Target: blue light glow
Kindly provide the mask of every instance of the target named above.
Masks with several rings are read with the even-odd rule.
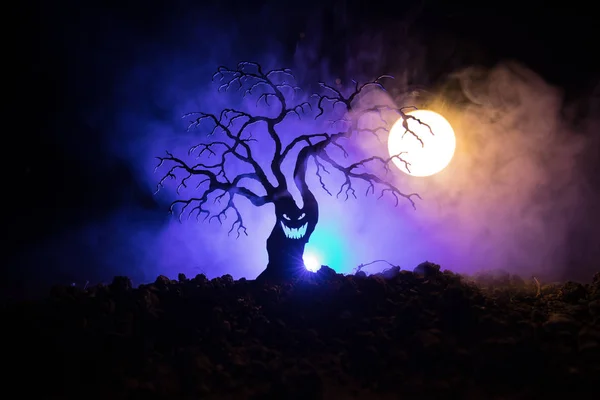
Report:
[[[348,238],[339,230],[339,226],[331,225],[324,221],[317,226],[305,248],[305,265],[307,256],[315,258],[319,261],[319,267],[324,264],[338,272],[347,272],[343,269],[348,269],[348,253],[345,238]]]

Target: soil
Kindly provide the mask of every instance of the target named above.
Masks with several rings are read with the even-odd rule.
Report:
[[[85,288],[56,287],[42,299],[7,303],[2,306],[6,389],[12,387],[21,399],[33,394],[42,399],[359,399],[546,399],[591,396],[600,376],[600,272],[588,283],[545,284],[499,271],[468,277],[441,270],[436,264],[424,263],[413,271],[401,271],[397,268],[375,275],[340,275],[326,267],[302,280],[279,284],[233,279],[229,275],[209,280],[202,274],[190,280],[181,274],[176,281],[159,275],[156,282],[134,288],[127,277],[115,277],[111,284]]]

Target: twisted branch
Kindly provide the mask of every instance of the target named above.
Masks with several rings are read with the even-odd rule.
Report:
[[[176,172],[181,170],[185,174],[177,188],[177,194],[182,187],[187,188],[187,181],[196,175],[206,177],[198,185],[208,182],[208,187],[202,193],[200,197],[194,197],[187,199],[178,199],[172,202],[168,210],[172,214],[176,205],[182,205],[178,217],[180,221],[184,213],[188,211],[188,218],[195,213],[197,221],[203,214],[205,221],[208,217],[209,222],[215,218],[221,223],[226,217],[226,213],[232,209],[236,215],[236,219],[231,226],[228,235],[237,227],[237,238],[241,233],[248,234],[240,213],[234,202],[235,195],[246,197],[254,206],[261,206],[273,201],[269,195],[259,196],[248,188],[240,185],[241,180],[250,179],[260,182],[261,178],[255,172],[239,174],[232,181],[227,180],[223,181],[219,179],[219,174],[206,169],[207,167],[202,164],[190,166],[180,159],[167,152],[167,156],[157,158],[159,162],[154,171],[158,170],[165,162],[169,162],[173,165],[158,183],[156,193],[163,187],[167,179],[177,179]],[[205,207],[210,195],[219,193],[215,198],[215,202],[220,202],[225,195],[229,195],[228,201],[225,207],[218,214],[211,215],[211,211]],[[217,164],[220,172],[224,165]]]
[[[339,120],[333,121],[334,124],[340,122],[346,123],[346,130],[331,134],[325,133],[304,134],[295,138],[287,145],[282,154],[282,158],[286,157],[295,146],[302,144],[311,147],[313,151],[305,154],[313,156],[317,169],[316,173],[321,186],[328,194],[332,195],[324,183],[322,172],[329,174],[329,172],[325,167],[325,162],[343,174],[345,180],[335,197],[339,197],[343,192],[347,199],[351,196],[356,197],[356,193],[352,183],[353,179],[362,180],[368,184],[366,195],[375,193],[375,184],[382,186],[379,199],[386,193],[390,193],[395,199],[395,206],[399,205],[399,198],[406,198],[415,209],[416,205],[413,198],[422,198],[416,193],[404,193],[390,183],[375,174],[367,172],[357,172],[363,167],[370,163],[377,162],[384,167],[385,173],[390,171],[389,165],[394,160],[400,161],[410,173],[410,163],[402,158],[403,152],[387,158],[376,156],[366,158],[347,166],[343,166],[332,159],[326,151],[326,147],[335,146],[342,150],[344,157],[349,155],[339,140],[343,138],[349,138],[354,133],[369,133],[373,135],[381,142],[379,132],[389,132],[388,125],[382,115],[382,111],[392,111],[397,113],[402,120],[402,126],[405,131],[403,135],[410,134],[416,138],[423,147],[423,141],[416,132],[409,127],[408,121],[413,120],[427,127],[432,135],[434,134],[430,126],[417,118],[406,113],[406,109],[416,109],[416,107],[408,107],[394,108],[390,106],[378,105],[356,111],[356,101],[367,88],[374,87],[381,90],[385,90],[381,82],[384,79],[394,79],[388,75],[381,75],[377,79],[359,85],[355,80],[353,92],[346,96],[339,90],[330,85],[320,82],[320,86],[328,94],[313,94],[317,99],[316,107],[318,111],[315,120],[325,113],[324,103],[328,102],[332,110],[339,105],[343,105],[346,115],[354,111],[356,115],[355,120],[350,120],[345,117]],[[377,114],[383,125],[372,128],[359,127],[359,120],[363,117],[373,113]]]
[[[312,95],[316,100],[315,120],[325,113],[325,104],[329,105],[332,111],[339,105],[343,106],[344,116],[331,122],[332,126],[340,126],[344,128],[335,133],[305,133],[296,137],[284,147],[277,131],[277,126],[292,114],[299,118],[313,111],[313,103],[304,101],[290,106],[288,98],[292,100],[300,88],[296,85],[294,76],[288,68],[264,71],[260,64],[253,62],[241,62],[234,68],[220,66],[212,77],[219,80],[218,92],[234,89],[244,92],[243,96],[257,96],[256,104],[264,103],[273,111],[268,115],[256,115],[232,108],[227,108],[216,114],[197,112],[186,114],[183,118],[190,118],[188,129],[197,128],[210,124],[209,136],[222,135],[223,139],[197,144],[189,149],[188,155],[195,155],[196,159],[216,157],[217,161],[210,163],[203,161],[192,165],[168,152],[158,159],[157,169],[166,163],[171,166],[157,185],[157,193],[168,179],[178,180],[178,173],[184,174],[176,191],[187,187],[192,176],[202,178],[195,188],[200,191],[200,196],[172,201],[169,209],[172,214],[176,206],[180,205],[179,220],[187,212],[189,217],[194,213],[197,219],[201,216],[210,221],[216,219],[222,224],[230,210],[237,216],[228,233],[236,229],[238,238],[242,232],[247,235],[242,217],[234,201],[237,195],[246,198],[256,207],[273,202],[277,193],[287,190],[287,183],[280,166],[296,146],[303,146],[295,165],[303,165],[312,156],[317,168],[316,174],[323,189],[331,196],[323,180],[323,173],[330,173],[327,167],[331,167],[341,173],[345,178],[336,197],[344,193],[347,200],[350,195],[356,197],[352,181],[361,180],[368,184],[366,194],[375,193],[375,184],[381,187],[380,198],[388,192],[395,198],[397,207],[400,197],[407,199],[416,208],[413,198],[421,198],[417,193],[405,194],[381,177],[364,169],[375,162],[384,167],[387,175],[391,161],[398,160],[409,170],[410,164],[402,158],[402,153],[386,158],[374,156],[343,166],[331,158],[326,149],[337,147],[346,159],[349,155],[340,139],[350,139],[352,134],[371,133],[380,141],[379,132],[388,132],[387,124],[382,115],[383,111],[394,111],[399,114],[406,134],[411,134],[423,143],[416,133],[409,129],[408,121],[412,119],[427,127],[433,135],[431,127],[414,117],[405,113],[406,107],[401,108],[379,105],[359,110],[357,105],[359,96],[371,88],[385,90],[381,81],[394,78],[388,75],[382,75],[371,81],[361,84],[355,81],[353,91],[347,96],[333,86],[320,82],[323,93]],[[270,182],[265,171],[256,160],[249,143],[256,140],[247,132],[253,125],[264,125],[275,146],[270,168],[277,181],[276,186]],[[231,158],[248,165],[252,172],[240,174],[232,178],[228,177],[225,168]],[[383,125],[373,128],[359,128],[358,120],[364,116],[374,113],[379,115]],[[260,196],[240,183],[244,180],[255,180],[265,189],[266,195]],[[207,208],[208,198],[214,195],[214,203],[226,202],[220,211],[213,213]],[[350,113],[356,116],[350,120]]]
[[[301,88],[284,80],[280,81],[274,80],[283,76],[295,81],[295,77],[289,69],[274,69],[264,73],[261,64],[253,62],[240,62],[234,70],[221,65],[213,76],[213,80],[217,78],[222,82],[218,90],[226,91],[235,86],[240,90],[246,87],[244,96],[251,95],[260,88],[262,91],[257,100],[257,106],[262,99],[268,107],[278,107],[278,113],[273,117],[259,116],[253,117],[248,114],[237,111],[239,117],[244,117],[248,119],[240,129],[242,131],[255,122],[262,121],[266,123],[268,132],[275,145],[274,153],[271,164],[271,169],[276,178],[280,188],[285,189],[287,184],[280,167],[283,159],[282,154],[282,142],[276,128],[287,116],[293,114],[300,118],[308,110],[312,111],[312,105],[308,102],[303,102],[289,107],[283,90],[287,89],[295,93]],[[271,103],[269,99],[273,99],[277,103]]]
[[[324,149],[316,153],[316,157],[326,162],[344,175],[344,181],[335,197],[339,197],[343,192],[347,201],[350,195],[357,199],[356,192],[352,183],[352,178],[365,181],[368,185],[365,195],[371,194],[375,194],[375,185],[377,184],[383,187],[378,198],[383,197],[385,193],[390,193],[395,199],[395,206],[398,206],[400,197],[407,199],[415,210],[416,206],[413,197],[421,199],[420,195],[413,193],[406,194],[390,183],[373,173],[367,172],[357,172],[356,169],[368,162],[376,160],[382,162],[387,169],[390,161],[395,158],[399,159],[407,165],[411,165],[400,158],[401,155],[395,155],[386,160],[380,157],[371,157],[347,166],[343,166],[332,159]]]

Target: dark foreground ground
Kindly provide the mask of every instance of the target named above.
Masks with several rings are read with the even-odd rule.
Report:
[[[388,271],[388,276],[341,276],[324,267],[313,281],[274,285],[242,280],[236,282],[229,276],[208,280],[202,274],[190,280],[180,275],[178,282],[160,276],[155,283],[132,289],[128,279],[117,277],[111,285],[86,288],[58,287],[43,301],[3,305],[2,315],[4,377],[3,393],[10,389],[13,398],[24,398],[35,392],[37,399],[458,399],[518,399],[591,398],[600,379],[600,274],[589,284],[546,285],[501,273],[469,278],[438,271],[432,264],[419,273]]]

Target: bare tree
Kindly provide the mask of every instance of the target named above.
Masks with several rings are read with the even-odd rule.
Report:
[[[400,198],[406,199],[415,207],[414,198],[421,198],[415,193],[404,193],[382,177],[367,168],[368,164],[379,163],[387,171],[394,157],[409,166],[399,154],[386,158],[374,156],[346,165],[335,160],[327,150],[336,147],[347,157],[347,152],[341,140],[366,132],[377,135],[379,130],[388,131],[385,124],[375,128],[360,128],[358,122],[362,115],[394,110],[404,121],[405,134],[409,133],[420,139],[408,126],[408,120],[412,119],[425,124],[404,112],[406,108],[392,108],[386,105],[376,105],[360,110],[356,109],[359,96],[369,88],[385,90],[382,81],[391,76],[381,76],[374,80],[361,84],[355,83],[350,94],[345,96],[339,89],[324,83],[319,83],[322,93],[313,95],[310,102],[289,103],[289,92],[300,89],[287,82],[296,80],[289,69],[277,69],[266,71],[256,62],[240,62],[234,70],[221,66],[212,77],[222,82],[218,90],[245,89],[245,95],[258,94],[258,101],[263,101],[277,114],[273,116],[255,115],[231,108],[223,109],[219,115],[202,112],[188,114],[184,117],[193,117],[189,128],[197,127],[206,120],[212,127],[208,135],[219,136],[219,140],[193,146],[188,153],[199,152],[198,156],[207,155],[220,156],[220,161],[212,164],[200,163],[192,165],[168,152],[159,161],[157,168],[167,164],[169,169],[157,185],[157,192],[167,179],[181,179],[177,189],[186,188],[191,177],[201,177],[198,197],[175,200],[170,207],[170,212],[180,205],[179,217],[185,214],[221,221],[229,213],[235,214],[236,218],[228,232],[247,233],[242,216],[235,203],[237,196],[244,197],[257,207],[273,202],[276,215],[276,223],[267,241],[268,265],[257,279],[279,280],[292,278],[304,270],[302,258],[305,246],[317,224],[319,216],[318,204],[306,181],[306,173],[309,160],[315,161],[317,175],[323,189],[330,195],[321,174],[330,172],[327,168],[338,171],[344,180],[337,194],[356,197],[353,181],[364,181],[367,185],[367,193],[375,194],[376,186],[381,197],[386,193],[394,197],[397,205]],[[299,117],[313,110],[317,119],[336,107],[343,107],[345,117],[336,121],[344,127],[333,133],[321,132],[299,134],[285,145],[278,133],[279,126],[290,114]],[[270,166],[276,184],[270,182],[265,171],[253,155],[250,143],[253,139],[247,130],[258,124],[263,124],[275,147]],[[303,200],[303,207],[299,208],[288,189],[288,185],[281,167],[283,162],[297,150],[293,178]],[[246,164],[251,171],[231,178],[226,175],[225,166],[230,160]],[[226,199],[225,206],[217,213],[208,208],[209,195],[217,200]],[[264,189],[264,194],[258,194],[243,184],[250,180],[258,182]],[[357,116],[347,117],[358,111]]]

